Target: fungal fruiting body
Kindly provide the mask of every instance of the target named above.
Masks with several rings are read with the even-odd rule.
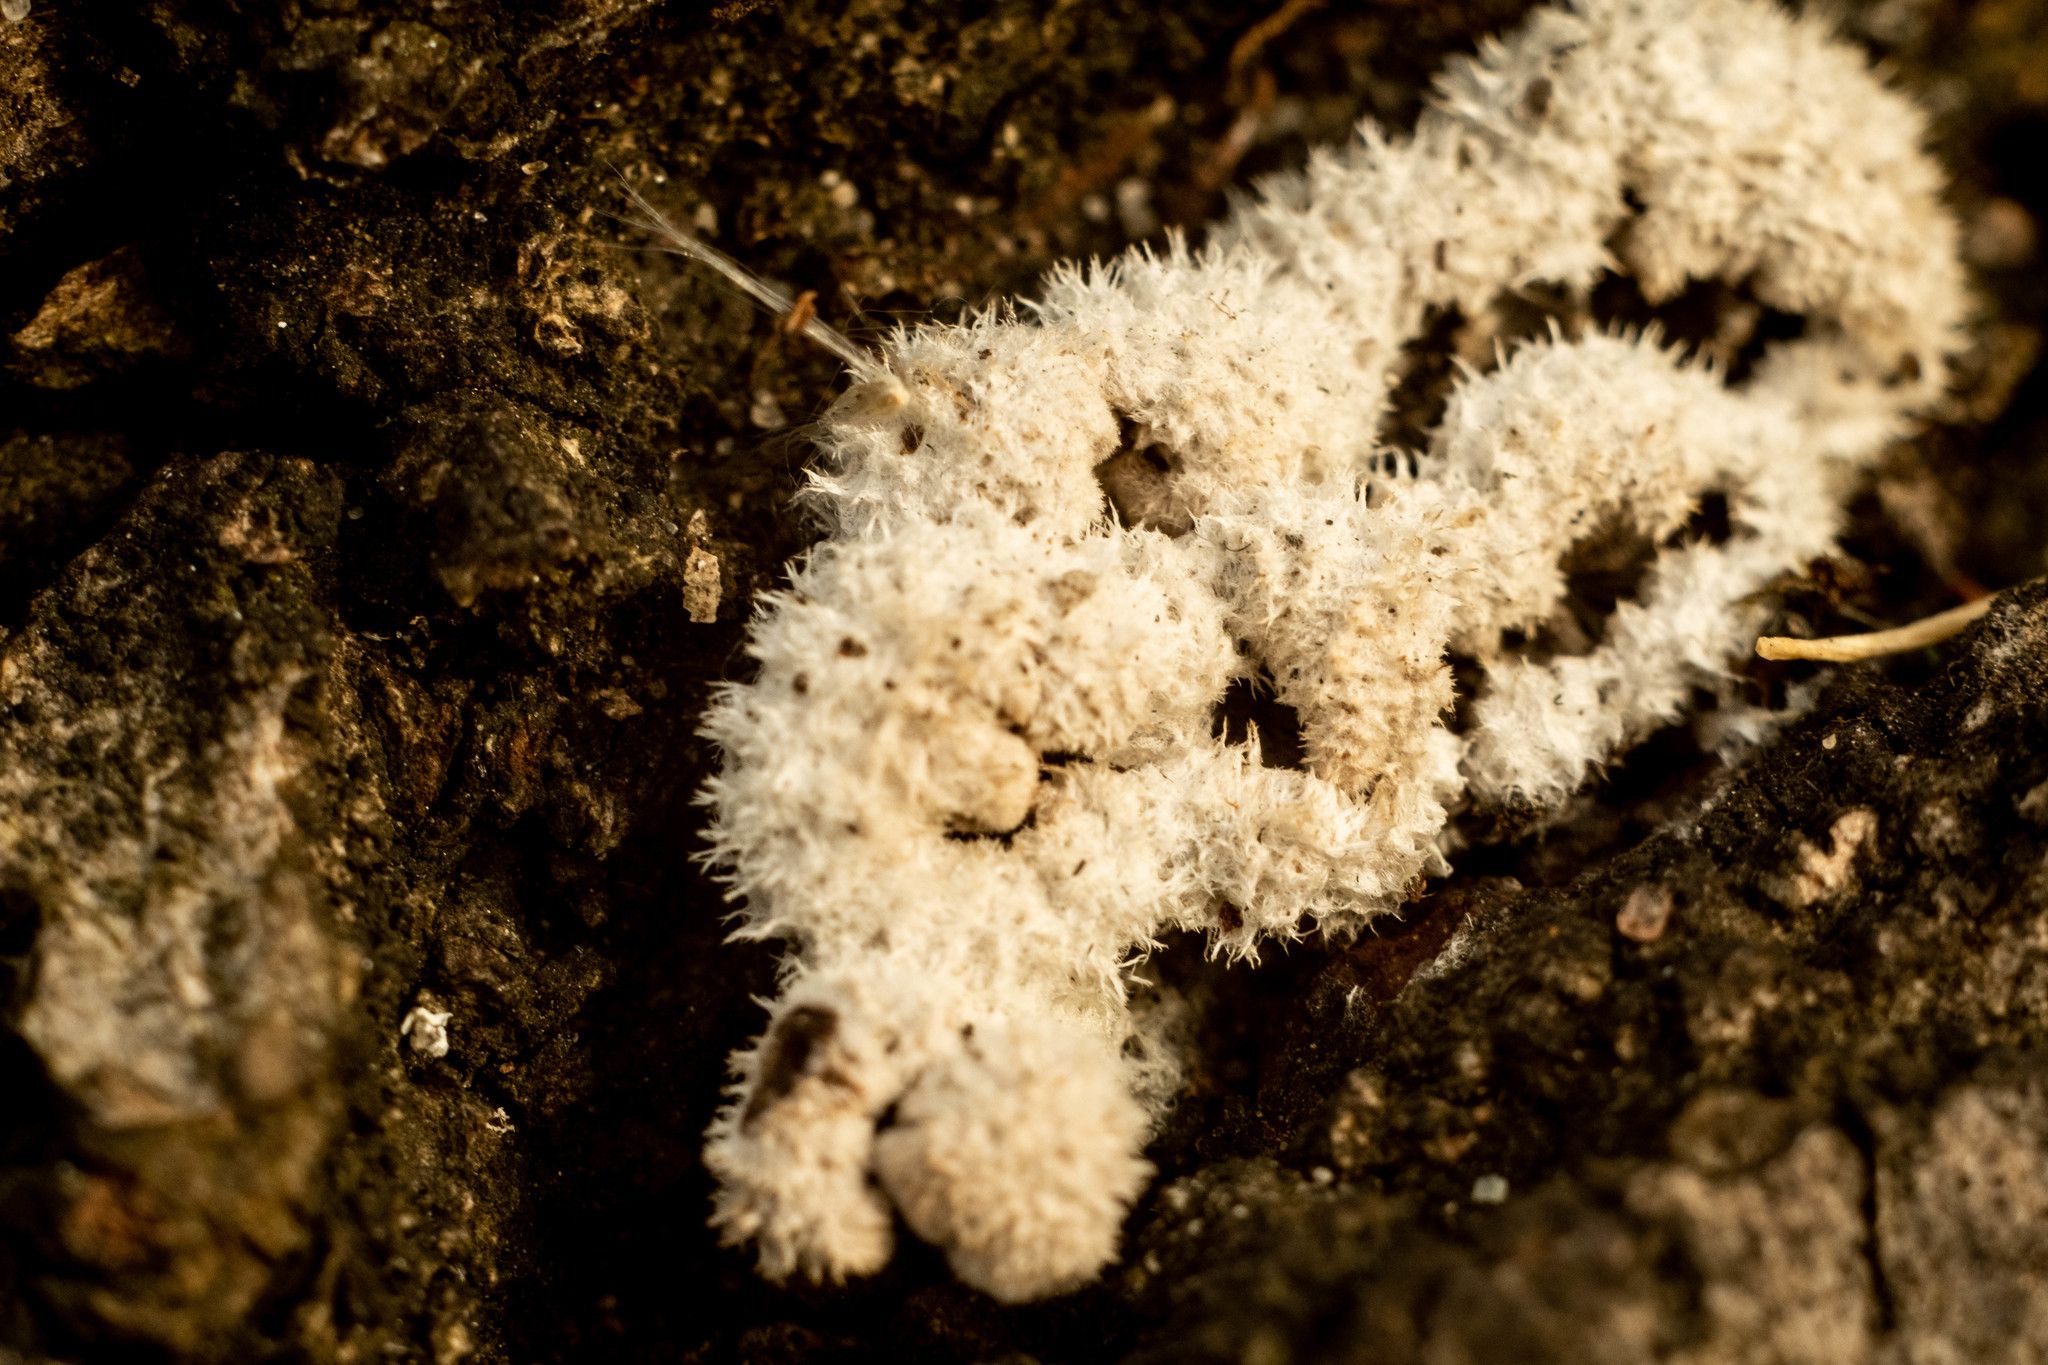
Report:
[[[1356,931],[1442,870],[1446,814],[1465,801],[1557,804],[1599,763],[1680,714],[1696,688],[1735,698],[1728,673],[1761,624],[1758,590],[1831,546],[1846,485],[1942,386],[1965,304],[1955,236],[1917,111],[1820,25],[1747,0],[1588,0],[1545,10],[1446,73],[1411,139],[1369,128],[1237,210],[1199,254],[1180,247],[1054,275],[1038,303],[901,334],[824,420],[810,498],[830,529],[752,625],[758,678],[723,692],[706,720],[725,765],[708,789],[715,859],[744,907],[741,935],[790,943],[781,992],[708,1138],[718,1222],[773,1278],[871,1273],[891,1257],[892,1214],[945,1251],[961,1278],[1009,1301],[1081,1284],[1115,1255],[1118,1224],[1148,1176],[1141,1143],[1178,1083],[1170,1048],[1125,1003],[1134,963],[1169,931],[1205,931],[1222,951],[1249,958],[1262,938]],[[1501,294],[1540,281],[1584,294],[1604,271],[1632,277],[1652,303],[1717,278],[1804,325],[1768,349],[1741,384],[1638,335],[1539,338],[1458,384],[1425,452],[1386,452],[1374,438],[1408,343],[1438,308],[1479,319]],[[1536,661],[1503,645],[1560,608],[1569,547],[1619,523],[1663,547],[1589,652]],[[1211,732],[1224,689],[1257,673],[1300,715],[1304,766],[1266,767],[1256,735],[1232,745]],[[1461,734],[1448,730],[1452,650],[1484,670]],[[1725,498],[1731,532],[1716,543],[1683,531],[1706,495]]]

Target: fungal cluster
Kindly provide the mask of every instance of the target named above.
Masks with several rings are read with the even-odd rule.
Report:
[[[897,1214],[970,1283],[1012,1302],[1073,1288],[1114,1258],[1121,1219],[1149,1176],[1141,1144],[1178,1083],[1171,1047],[1126,1005],[1135,964],[1170,931],[1202,931],[1224,953],[1252,958],[1261,939],[1356,932],[1445,868],[1445,821],[1465,802],[1557,804],[1597,765],[1681,714],[1698,688],[1745,716],[1728,671],[1762,622],[1759,589],[1831,547],[1848,482],[1942,389],[1966,302],[1953,225],[1917,110],[1818,23],[1752,0],[1586,0],[1545,10],[1445,73],[1412,138],[1367,127],[1213,229],[1209,244],[1056,273],[1034,304],[898,334],[824,420],[809,497],[831,529],[752,624],[758,677],[719,696],[706,722],[725,759],[708,791],[715,859],[744,908],[741,935],[790,945],[779,995],[707,1140],[719,1223],[773,1277],[862,1275],[887,1263]],[[1540,282],[1584,295],[1605,272],[1630,277],[1653,304],[1715,278],[1801,323],[1739,382],[1640,335],[1551,335],[1460,378],[1425,451],[1388,451],[1376,439],[1407,345],[1441,309],[1480,319],[1502,294]],[[1560,609],[1570,548],[1618,525],[1659,548],[1590,651],[1542,659],[1510,646]],[[1286,768],[1214,732],[1225,689],[1257,675],[1300,717],[1304,763]],[[1450,651],[1476,660],[1481,678],[1455,734]],[[1709,494],[1726,500],[1727,536],[1688,535],[1687,520]]]

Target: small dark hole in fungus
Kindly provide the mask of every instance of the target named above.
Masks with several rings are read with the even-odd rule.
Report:
[[[1141,443],[1141,427],[1127,418],[1123,421],[1121,449],[1094,467],[1095,476],[1112,508],[1125,525],[1159,531],[1173,537],[1191,531],[1194,519],[1173,486],[1179,463],[1171,453],[1154,443]]]
[[[785,1015],[774,1028],[757,1084],[742,1118],[742,1128],[751,1126],[762,1112],[790,1093],[807,1072],[815,1051],[835,1034],[838,1022],[836,1012],[819,1006],[799,1006]]]
[[[1261,674],[1258,678],[1233,681],[1216,707],[1212,719],[1212,733],[1233,745],[1247,742],[1250,728],[1256,725],[1261,747],[1262,766],[1300,770],[1305,767],[1305,748],[1297,709],[1277,700],[1270,675]]]
[[[981,840],[995,840],[1007,847],[1018,833],[1035,827],[1037,811],[1033,810],[1026,814],[1023,820],[1013,828],[1002,830],[990,830],[966,822],[963,817],[950,817],[956,824],[945,831],[943,837],[954,842],[971,842]]]
[[[1463,314],[1455,306],[1429,311],[1419,334],[1403,345],[1395,387],[1390,391],[1376,437],[1379,446],[1389,451],[1404,449],[1427,449],[1433,430],[1439,424],[1458,374],[1453,358],[1456,354],[1456,340],[1465,320]],[[1439,242],[1436,253],[1439,269],[1446,264],[1444,244]]]
[[[1453,706],[1443,715],[1446,728],[1453,735],[1463,735],[1469,731],[1473,722],[1473,704],[1479,694],[1484,678],[1484,672],[1478,660],[1470,655],[1448,652],[1445,659],[1452,672],[1454,692]]]
[[[1549,617],[1526,630],[1511,628],[1502,631],[1501,648],[1541,664],[1555,658],[1589,655],[1603,639],[1608,621],[1619,602],[1634,598],[1659,546],[1625,517],[1610,517],[1568,549],[1559,563],[1565,577],[1566,595]]]
[[[1674,298],[1652,305],[1631,276],[1603,275],[1593,288],[1588,303],[1593,321],[1603,328],[1654,329],[1663,340],[1715,365],[1725,383],[1736,387],[1746,382],[1769,345],[1803,336],[1805,317],[1771,308],[1756,297],[1751,281],[1694,280]],[[1613,244],[1619,249],[1624,238],[1618,235]]]
[[[1677,544],[1706,542],[1715,545],[1725,544],[1732,535],[1731,514],[1727,494],[1717,490],[1704,494],[1675,539]]]
[[[1568,603],[1587,633],[1597,639],[1606,618],[1620,601],[1633,598],[1658,550],[1653,540],[1625,518],[1611,521],[1570,546],[1561,560],[1568,592]]]

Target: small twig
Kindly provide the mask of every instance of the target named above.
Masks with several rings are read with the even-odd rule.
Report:
[[[1288,0],[1277,11],[1251,26],[1235,43],[1228,59],[1228,84],[1226,98],[1230,104],[1242,106],[1250,94],[1245,88],[1247,74],[1253,62],[1268,43],[1282,34],[1302,17],[1323,7],[1325,0]]]
[[[1277,85],[1271,72],[1261,67],[1256,74],[1253,93],[1249,101],[1243,104],[1237,117],[1194,176],[1195,181],[1205,193],[1212,193],[1228,183],[1237,165],[1255,142],[1261,125],[1275,102]]]
[[[805,290],[796,296],[789,312],[780,325],[783,332],[789,335],[802,335],[817,315],[817,295],[815,290]]]
[[[1322,8],[1327,0],[1288,0],[1276,11],[1255,24],[1240,37],[1230,52],[1225,100],[1239,113],[1192,179],[1204,194],[1213,194],[1229,182],[1237,166],[1256,141],[1261,128],[1275,103],[1278,83],[1269,68],[1254,65],[1265,47],[1306,15]]]
[[[815,293],[808,293],[809,304],[754,273],[729,256],[683,230],[658,211],[616,167],[611,167],[632,205],[643,217],[621,219],[655,237],[661,250],[684,257],[718,275],[782,320],[803,312],[801,324],[788,330],[806,337],[840,359],[859,381],[885,384],[899,394],[902,388],[881,360],[815,317]]]
[[[1955,635],[1986,613],[1994,598],[1990,594],[1907,626],[1860,635],[1807,639],[1784,637],[1760,637],[1755,648],[1758,656],[1771,660],[1809,660],[1831,662],[1848,662],[1871,659],[1932,645]]]

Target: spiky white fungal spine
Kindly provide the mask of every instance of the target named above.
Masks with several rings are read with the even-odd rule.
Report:
[[[1214,245],[1057,273],[1033,309],[900,334],[827,418],[810,497],[834,531],[754,623],[758,679],[721,695],[706,724],[726,763],[709,789],[716,857],[746,907],[743,934],[792,944],[783,994],[711,1134],[706,1160],[723,1183],[715,1218],[775,1276],[867,1273],[889,1258],[892,1206],[968,1280],[1007,1300],[1053,1293],[1096,1273],[1147,1170],[1137,1154],[1161,1064],[1124,1009],[1129,966],[1170,929],[1199,929],[1246,957],[1261,937],[1357,929],[1437,870],[1446,809],[1467,798],[1555,803],[1622,747],[1678,714],[1694,686],[1719,687],[1755,627],[1755,591],[1831,543],[1843,484],[1941,388],[1964,306],[1955,235],[1915,109],[1821,27],[1750,0],[1586,0],[1534,13],[1513,36],[1450,68],[1414,136],[1321,153],[1215,231]],[[1373,436],[1404,345],[1440,305],[1480,317],[1501,292],[1542,280],[1584,291],[1602,270],[1630,274],[1653,302],[1702,277],[1745,282],[1759,302],[1806,319],[1741,388],[1641,338],[1552,338],[1463,383],[1410,475],[1383,476]],[[1620,604],[1591,653],[1534,664],[1502,646],[1564,600],[1563,554],[1598,527],[1619,522],[1662,545],[1634,601]],[[1210,711],[1227,684],[1262,666],[1302,719],[1307,770],[1280,770],[1210,735]],[[1445,730],[1451,647],[1479,659],[1487,675],[1464,736]],[[1686,542],[1678,531],[1707,492],[1726,495],[1733,530],[1724,543]],[[1151,529],[1121,525],[1103,499],[1117,482]]]

